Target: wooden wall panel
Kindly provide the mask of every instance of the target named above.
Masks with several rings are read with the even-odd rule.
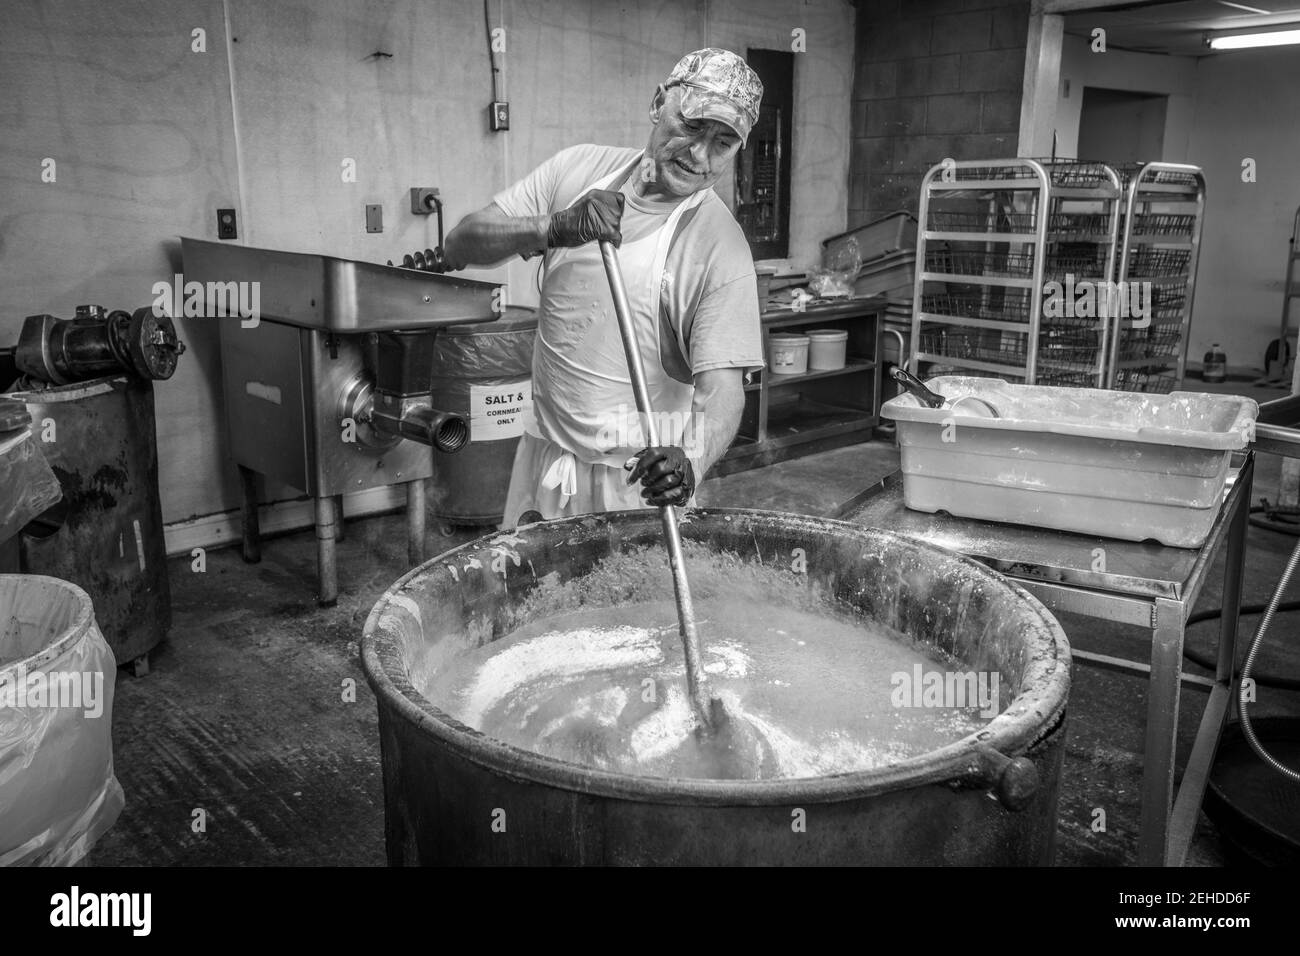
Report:
[[[13,342],[24,316],[45,311],[68,318],[82,302],[131,309],[152,303],[152,285],[180,270],[178,235],[215,237],[215,207],[239,206],[221,0],[175,0],[167,3],[84,0],[15,0],[0,7],[0,229],[0,341]],[[226,457],[215,327],[193,318],[177,323],[188,348],[173,379],[156,386],[163,519],[170,521],[229,508],[236,492]],[[191,52],[191,30],[205,29],[207,53]],[[41,161],[55,159],[56,182],[41,182]]]

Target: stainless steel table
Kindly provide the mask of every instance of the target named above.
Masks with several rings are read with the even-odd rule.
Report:
[[[1234,704],[1232,686],[1254,453],[1247,450],[1234,463],[1217,518],[1204,545],[1198,549],[1172,548],[1149,542],[1139,543],[912,511],[903,506],[902,475],[896,472],[841,507],[838,517],[855,524],[892,530],[968,555],[1018,582],[1053,611],[1065,611],[1148,628],[1152,633],[1150,664],[1076,650],[1073,657],[1088,664],[1149,675],[1138,862],[1142,865],[1183,865],[1221,733]],[[1226,542],[1227,550],[1217,668],[1213,679],[1182,673],[1185,625],[1219,550]],[[1180,787],[1174,788],[1177,726],[1182,685],[1210,692]]]

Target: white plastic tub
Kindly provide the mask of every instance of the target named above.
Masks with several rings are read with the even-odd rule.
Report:
[[[821,329],[823,330],[810,330],[807,334],[809,341],[808,369],[813,370],[833,370],[845,368],[848,332],[845,330]]]
[[[807,335],[788,333],[775,333],[769,336],[771,355],[771,369],[774,374],[802,374],[807,373],[810,341]]]
[[[907,393],[884,404],[881,417],[896,420],[907,508],[1137,541],[1152,539],[1169,546],[1197,547],[1204,543],[1221,503],[1232,454],[1253,442],[1257,403],[1245,397],[1188,392],[1154,395],[1088,389],[1016,385],[988,378],[940,376],[925,383],[950,401],[974,395],[995,405],[1002,417],[987,417],[978,405],[929,409]]]

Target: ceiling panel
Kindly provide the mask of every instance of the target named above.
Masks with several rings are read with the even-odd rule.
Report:
[[[1202,42],[1206,31],[1237,31],[1273,28],[1291,24],[1300,25],[1300,1],[1292,0],[1177,0],[1175,2],[1131,3],[1105,9],[1074,14],[1066,17],[1066,33],[1089,38],[1093,29],[1100,27],[1106,30],[1108,47],[1154,53],[1190,55],[1232,55],[1212,53]]]

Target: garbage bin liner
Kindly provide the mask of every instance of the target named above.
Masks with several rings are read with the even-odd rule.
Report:
[[[111,728],[116,665],[112,652],[96,624],[90,598],[80,587],[56,578],[33,575],[0,575],[0,866],[21,865],[63,866],[77,863],[116,820],[124,805],[124,796],[113,770]]]

